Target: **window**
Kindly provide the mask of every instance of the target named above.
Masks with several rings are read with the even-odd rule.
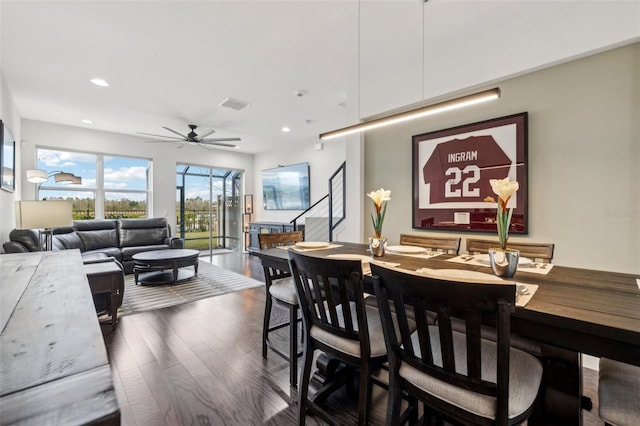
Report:
[[[150,161],[146,160],[123,157],[104,157],[104,204],[105,218],[140,218],[147,217],[149,170]]]
[[[67,184],[57,183],[51,178],[38,186],[38,199],[58,199],[73,200],[73,219],[116,218],[139,218],[149,216],[149,188],[151,161],[137,158],[106,156],[107,155],[37,148],[37,168],[45,170],[49,173],[64,171],[82,177],[82,184]]]

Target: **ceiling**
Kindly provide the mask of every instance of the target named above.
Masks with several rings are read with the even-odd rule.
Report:
[[[640,2],[636,0],[607,1],[443,0],[363,0],[215,1],[28,1],[0,0],[1,68],[22,118],[134,135],[139,132],[171,135],[162,126],[187,133],[187,123],[216,131],[211,137],[241,137],[239,152],[256,153],[284,144],[317,142],[318,134],[350,124],[346,117],[363,117],[442,96],[640,39]],[[228,97],[247,102],[251,105],[239,111],[219,106]],[[98,76],[110,82],[108,89],[92,85],[88,80]],[[91,125],[80,123],[84,118],[95,122]],[[283,134],[283,125],[292,130]]]

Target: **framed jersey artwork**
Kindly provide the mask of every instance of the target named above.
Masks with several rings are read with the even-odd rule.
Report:
[[[413,136],[412,140],[413,164],[413,229],[491,232],[497,233],[495,220],[497,203],[484,201],[488,197],[498,200],[491,188],[489,180],[509,177],[510,181],[517,180],[520,188],[507,204],[513,211],[509,232],[515,234],[527,234],[527,112],[518,114]]]

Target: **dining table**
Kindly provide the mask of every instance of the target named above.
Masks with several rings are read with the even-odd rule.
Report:
[[[566,266],[534,263],[531,269],[519,268],[512,280],[536,288],[524,306],[516,306],[512,313],[511,324],[512,332],[525,339],[536,343],[536,350],[545,370],[544,397],[541,414],[530,419],[529,424],[582,424],[582,408],[590,409],[588,399],[582,397],[582,373],[581,354],[604,357],[640,366],[640,276],[628,273],[585,269]],[[253,253],[264,265],[289,271],[288,250],[300,250],[311,256],[323,257],[362,258],[363,266],[368,262],[378,262],[410,271],[426,268],[438,270],[473,271],[492,274],[490,266],[473,260],[473,256],[459,256],[443,253],[420,255],[387,252],[381,257],[369,257],[368,245],[348,242],[333,242],[327,245],[304,249],[293,247],[262,250]],[[364,275],[364,290],[373,293],[370,277]]]

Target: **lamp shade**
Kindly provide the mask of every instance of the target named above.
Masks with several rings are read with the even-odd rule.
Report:
[[[43,229],[55,227],[71,226],[73,222],[72,211],[72,202],[60,200],[48,200],[44,201],[16,201],[16,229]]]
[[[74,180],[75,176],[71,173],[60,172],[53,175],[56,183],[74,183]]]
[[[45,170],[37,169],[33,169],[31,170],[27,170],[26,173],[27,181],[33,183],[40,183],[44,182],[48,179],[48,175],[46,171]]]

